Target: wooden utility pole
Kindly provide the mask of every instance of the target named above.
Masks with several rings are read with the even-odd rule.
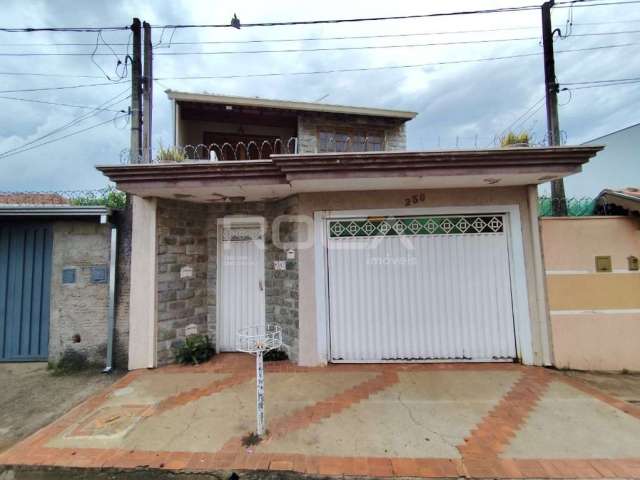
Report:
[[[131,104],[131,129],[130,152],[130,159],[131,163],[140,163],[142,158],[141,151],[141,112],[142,108],[141,99],[141,24],[139,18],[134,18],[131,26],[132,36],[132,58],[131,73],[132,77]]]
[[[153,156],[152,153],[152,122],[153,100],[153,65],[151,33],[151,25],[145,21],[143,23],[144,43],[143,78],[143,124],[142,141],[143,163],[152,163]]]
[[[554,4],[554,0],[544,2],[541,8],[542,18],[542,31],[544,62],[546,105],[547,119],[547,132],[548,142],[550,146],[561,145],[558,112],[557,94],[560,87],[556,81],[553,42],[553,35],[551,17],[551,9]],[[567,210],[563,179],[562,178],[551,181],[551,188],[552,210],[554,216],[567,216]]]

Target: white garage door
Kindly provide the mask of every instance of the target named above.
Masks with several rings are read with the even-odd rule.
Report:
[[[510,276],[508,243],[504,215],[476,215],[345,218],[329,220],[327,258],[328,262],[330,353],[331,361],[362,362],[426,360],[464,360],[487,361],[515,358],[516,354]]]

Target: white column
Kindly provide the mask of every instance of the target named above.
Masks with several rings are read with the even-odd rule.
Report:
[[[157,312],[156,255],[157,242],[156,229],[156,200],[132,196],[132,232],[130,288],[129,323],[129,369],[154,368],[157,364]]]
[[[553,364],[552,340],[551,335],[550,318],[547,299],[546,284],[546,274],[543,257],[543,248],[541,240],[538,206],[538,194],[536,185],[528,185],[528,197],[530,224],[535,281],[536,303],[536,315],[533,320],[539,324],[539,340],[541,348],[542,358],[538,360],[543,365],[549,366]]]

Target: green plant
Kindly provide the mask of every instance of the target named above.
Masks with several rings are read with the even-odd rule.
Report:
[[[285,350],[279,349],[273,349],[275,350],[270,350],[265,353],[263,357],[264,361],[281,361],[288,360],[288,355]]]
[[[104,206],[115,209],[121,209],[125,207],[126,201],[126,194],[118,190],[112,186],[96,191],[96,192],[78,196],[69,200],[72,205],[85,206],[90,206],[95,205]]]
[[[207,335],[200,334],[188,335],[185,340],[176,346],[174,350],[176,361],[182,364],[189,364],[198,365],[198,364],[206,361],[214,355],[215,350]]]
[[[513,132],[510,132],[500,138],[500,145],[503,147],[511,145],[519,145],[521,144],[528,145],[530,140],[528,132],[524,132],[517,134]]]
[[[185,160],[186,156],[184,152],[181,148],[177,147],[169,147],[165,148],[160,144],[156,154],[156,160],[161,163],[166,163],[181,162]]]
[[[247,447],[258,445],[262,440],[262,438],[257,434],[253,432],[251,432],[241,438],[242,446]]]

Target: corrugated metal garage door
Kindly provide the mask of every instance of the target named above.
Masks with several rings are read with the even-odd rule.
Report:
[[[331,360],[335,361],[370,362],[400,360],[465,360],[486,361],[514,358],[516,354],[508,246],[504,215],[386,217],[329,220],[328,267]]]
[[[0,224],[0,361],[26,361],[47,360],[48,354],[50,287],[52,242],[52,234],[50,225],[12,224]]]

